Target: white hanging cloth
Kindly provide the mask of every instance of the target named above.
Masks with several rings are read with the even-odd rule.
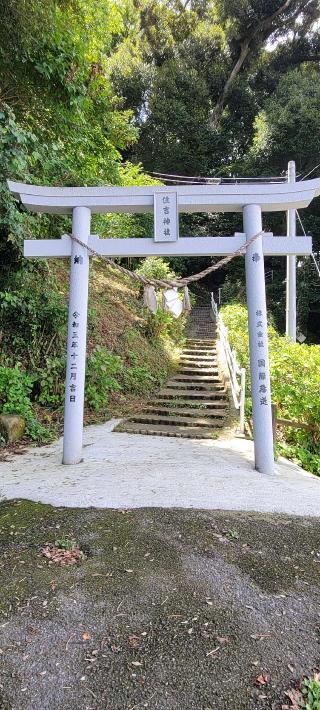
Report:
[[[179,297],[178,290],[175,286],[175,288],[168,289],[163,292],[163,306],[164,310],[168,311],[172,314],[174,318],[178,318],[181,314],[183,310],[183,304]]]
[[[154,286],[150,285],[146,285],[144,288],[144,295],[143,299],[144,303],[144,307],[148,308],[154,315],[157,311],[157,307],[158,308],[156,292]]]

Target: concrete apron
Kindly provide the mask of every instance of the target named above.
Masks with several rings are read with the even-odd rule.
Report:
[[[320,508],[320,479],[304,471],[294,464],[281,458],[276,465],[276,476],[266,476],[254,470],[253,442],[240,438],[212,440],[192,440],[111,432],[117,421],[113,420],[105,424],[86,427],[84,434],[84,458],[82,463],[67,467],[61,464],[61,440],[49,446],[29,449],[24,455],[11,457],[10,461],[0,464],[0,495],[2,499],[22,498],[58,506],[112,508],[161,507],[238,510],[285,513],[306,516],[318,516]]]

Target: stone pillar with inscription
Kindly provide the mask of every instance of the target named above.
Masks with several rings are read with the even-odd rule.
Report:
[[[89,255],[86,248],[72,240],[71,253],[69,301],[67,353],[65,396],[64,431],[63,456],[63,464],[76,464],[81,460],[82,454],[83,420],[85,376],[87,318],[89,269]],[[80,206],[73,209],[72,234],[87,244],[90,233],[91,211],[86,207]]]
[[[266,299],[264,261],[261,235],[247,248],[245,258],[247,300],[248,310],[250,355],[251,385],[255,458],[255,468],[262,473],[274,474],[274,457],[270,382],[268,345]],[[243,207],[244,230],[247,240],[262,230],[261,206],[252,204]]]

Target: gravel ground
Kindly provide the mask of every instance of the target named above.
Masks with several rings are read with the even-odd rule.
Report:
[[[155,710],[280,710],[288,700],[284,692],[319,665],[320,537],[319,519],[253,513],[170,509],[103,510],[59,508],[22,501],[0,504],[0,640],[0,709],[5,710],[97,710],[130,710],[144,708]],[[42,546],[61,537],[75,538],[87,557],[79,565],[63,567],[51,563],[40,555]]]

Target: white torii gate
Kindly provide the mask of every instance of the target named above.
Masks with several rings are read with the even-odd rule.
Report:
[[[44,187],[8,181],[9,188],[29,211],[72,214],[72,234],[99,254],[114,257],[134,256],[143,257],[152,255],[171,256],[227,255],[234,252],[253,236],[262,231],[262,212],[284,211],[307,207],[313,198],[320,194],[320,178],[296,183],[271,183],[224,185],[216,185],[121,187]],[[249,329],[251,382],[255,460],[255,468],[265,474],[274,474],[274,462],[268,346],[264,262],[264,255],[309,255],[312,251],[312,237],[279,237],[264,233],[256,238],[246,249],[245,260]],[[75,464],[81,461],[82,449],[89,268],[89,255],[87,249],[65,235],[60,239],[28,240],[24,242],[25,257],[71,257],[64,429],[63,464]],[[90,232],[91,213],[108,213],[113,212],[136,213],[155,212],[155,238],[109,239],[101,240]],[[244,231],[231,237],[190,237],[178,238],[178,212],[242,212]]]

